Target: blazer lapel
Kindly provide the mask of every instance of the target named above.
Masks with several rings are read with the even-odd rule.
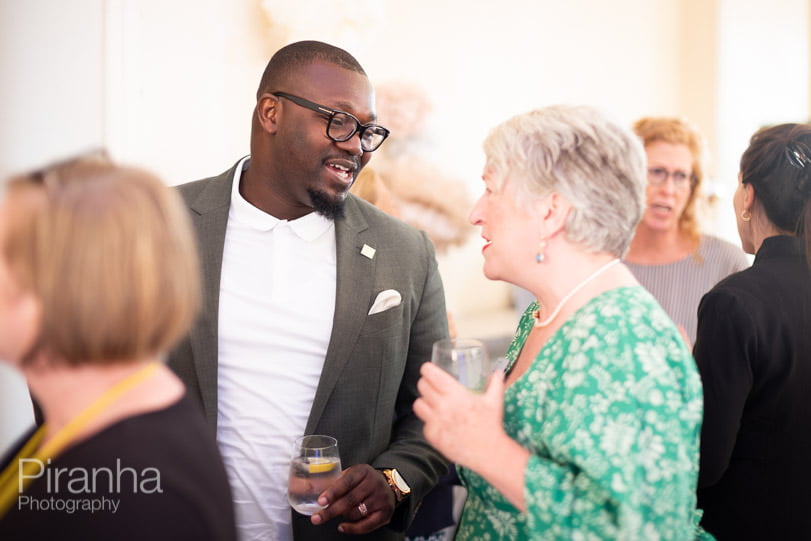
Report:
[[[192,218],[199,240],[198,244],[203,274],[203,307],[200,319],[190,333],[190,338],[198,381],[206,414],[210,425],[216,426],[217,414],[217,374],[219,291],[224,243],[230,206],[231,190],[236,165],[225,173],[211,180],[196,198],[188,202],[192,212]]]
[[[377,248],[367,235],[361,234],[369,227],[359,211],[353,195],[349,195],[346,201],[346,212],[344,218],[336,221],[336,248],[337,274],[335,314],[340,314],[340,318],[335,316],[330,340],[321,376],[307,424],[306,433],[314,433],[326,405],[340,375],[350,358],[360,330],[365,321],[371,300],[373,282],[370,278],[374,273],[376,260],[360,253],[367,241],[372,248]]]

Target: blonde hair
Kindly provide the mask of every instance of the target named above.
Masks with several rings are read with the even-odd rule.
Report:
[[[682,214],[679,218],[679,229],[688,236],[694,239],[698,239],[700,232],[696,208],[696,204],[704,176],[704,167],[706,160],[704,140],[697,128],[685,119],[669,117],[645,117],[636,121],[633,125],[633,130],[642,141],[645,148],[656,142],[685,145],[690,151],[692,158],[692,169],[693,181],[691,185],[691,191]]]
[[[137,169],[117,166],[105,158],[83,158],[61,163],[43,170],[11,178],[7,185],[8,226],[0,248],[14,279],[37,298],[42,308],[41,326],[36,340],[22,360],[26,364],[41,356],[49,360],[75,366],[83,364],[106,364],[157,355],[166,351],[187,332],[200,306],[201,289],[195,241],[187,213],[177,194],[150,173]]]

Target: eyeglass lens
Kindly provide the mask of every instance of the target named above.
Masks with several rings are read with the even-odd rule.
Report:
[[[338,142],[346,141],[353,136],[360,130],[361,147],[364,151],[369,152],[377,149],[387,136],[385,129],[375,125],[362,127],[357,120],[345,113],[341,112],[335,112],[332,117],[328,126],[328,136]]]
[[[689,186],[692,177],[683,171],[675,171],[671,172],[663,168],[656,167],[648,169],[649,183],[656,185],[660,185],[665,183],[669,177],[673,179],[674,186],[680,189],[683,189]]]

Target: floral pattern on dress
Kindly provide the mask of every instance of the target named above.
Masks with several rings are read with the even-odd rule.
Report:
[[[549,339],[527,371],[505,391],[504,424],[507,434],[532,453],[525,472],[525,495],[528,513],[521,513],[481,477],[471,470],[459,468],[460,476],[469,491],[456,539],[482,541],[543,539],[568,541],[607,540],[683,541],[697,537],[712,539],[697,528],[699,513],[695,512],[700,427],[702,416],[702,388],[694,360],[677,328],[649,293],[641,287],[623,287],[600,294],[578,310]],[[535,302],[525,311],[507,355],[510,369],[534,325],[530,313],[538,308]]]

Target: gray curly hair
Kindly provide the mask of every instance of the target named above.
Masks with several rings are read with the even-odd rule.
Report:
[[[646,158],[641,142],[629,129],[609,119],[597,110],[587,106],[555,105],[514,116],[496,127],[485,140],[484,148],[487,158],[486,166],[500,190],[505,181],[515,182],[516,203],[526,208],[526,202],[556,192],[564,196],[572,206],[565,225],[565,239],[594,252],[607,252],[621,258],[628,249],[645,204]]]

